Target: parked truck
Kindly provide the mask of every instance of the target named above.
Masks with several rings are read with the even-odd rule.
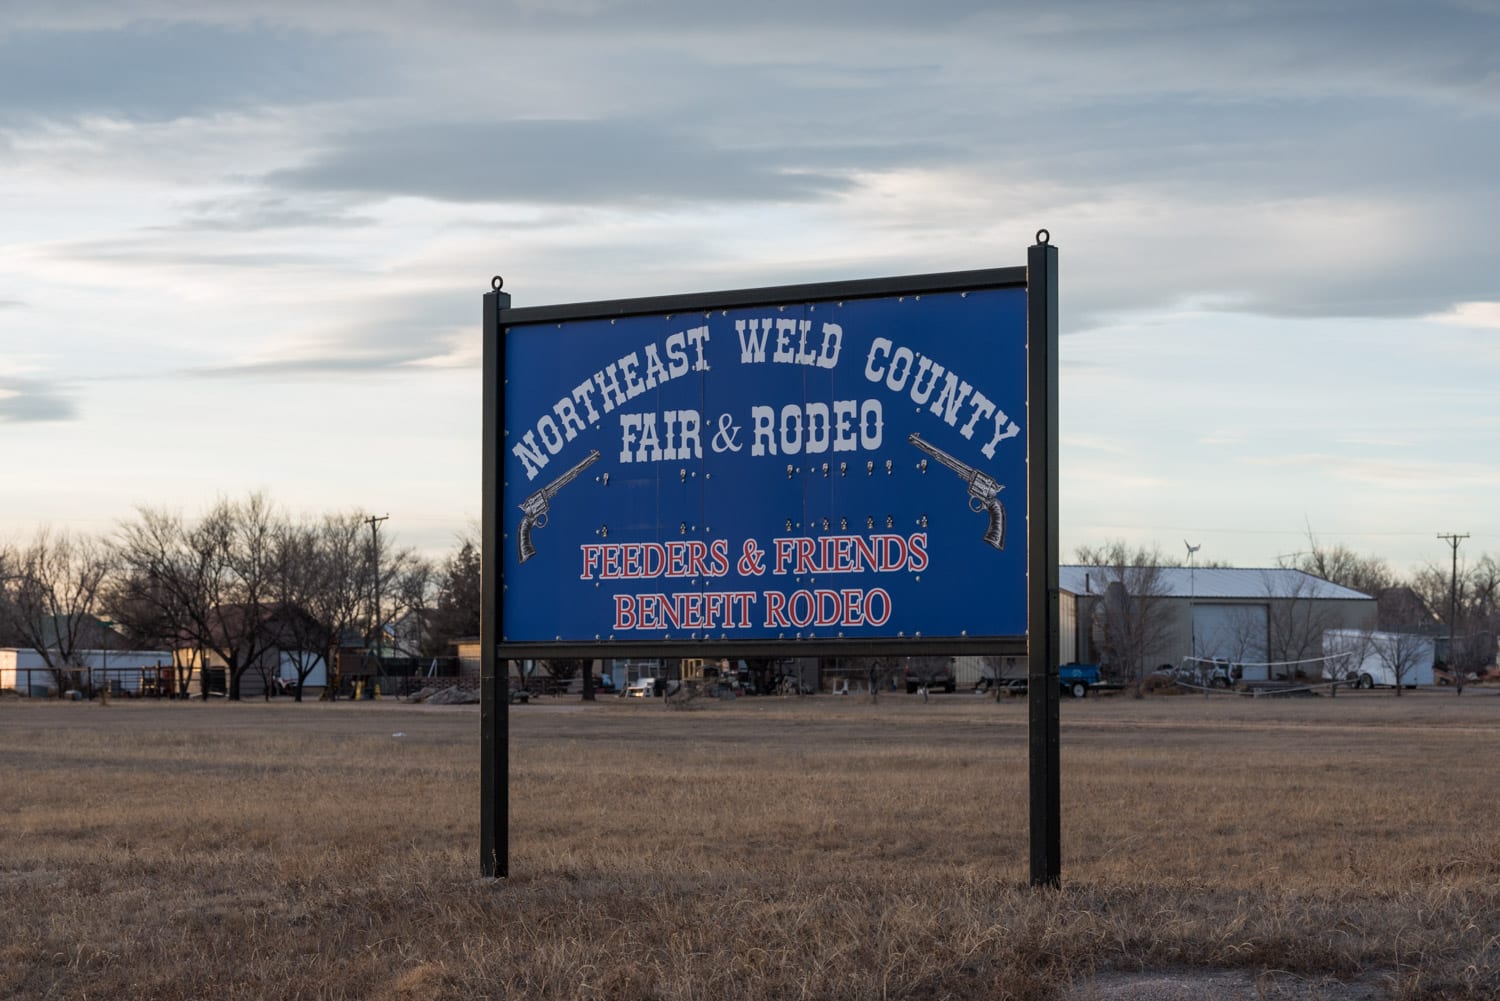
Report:
[[[903,678],[907,694],[913,694],[924,688],[930,691],[940,690],[952,694],[956,688],[956,680],[951,657],[939,656],[914,656],[905,658],[902,668]]]
[[[1174,669],[1167,663],[1158,669],[1158,673],[1168,674],[1187,686],[1205,688],[1236,688],[1244,678],[1244,667],[1223,657],[1206,658],[1198,657],[1184,657],[1178,667]]]
[[[624,697],[650,698],[658,694],[658,679],[654,677],[641,677],[626,687],[623,692]]]

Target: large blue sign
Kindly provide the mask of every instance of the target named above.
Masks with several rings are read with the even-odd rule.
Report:
[[[501,642],[865,639],[1023,636],[1027,631],[1026,289],[1021,287],[541,322],[503,322],[504,367],[502,452],[504,553]]]

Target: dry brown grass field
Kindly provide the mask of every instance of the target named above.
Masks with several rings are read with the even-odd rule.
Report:
[[[1486,998],[1500,997],[1500,697],[1479,690],[1462,696],[1342,694],[1334,699],[1092,698],[1062,705],[1064,858],[1061,891],[1028,888],[1025,700],[992,702],[974,696],[746,699],[675,712],[656,702],[549,700],[512,709],[512,879],[478,879],[478,712],[398,704],[66,704],[0,700],[0,998],[252,999],[971,999],[1099,997],[1125,973],[1166,971],[1174,984],[1229,971],[1256,985],[1249,998],[1292,983],[1307,997]]]

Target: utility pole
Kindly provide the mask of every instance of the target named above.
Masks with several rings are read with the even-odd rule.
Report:
[[[380,603],[380,552],[378,538],[378,524],[388,519],[389,515],[383,516],[370,516],[363,521],[370,526],[372,531],[373,600],[374,604],[374,619],[375,649],[377,657],[379,656],[380,642],[382,631]]]
[[[1436,538],[1449,542],[1452,552],[1452,568],[1450,584],[1449,646],[1446,661],[1448,670],[1452,673],[1456,687],[1456,694],[1462,695],[1463,683],[1462,673],[1455,668],[1456,590],[1457,566],[1457,553],[1460,542],[1469,537],[1469,533],[1439,533]]]
[[[1189,605],[1190,623],[1190,654],[1193,659],[1193,667],[1195,671],[1199,669],[1198,656],[1198,649],[1196,645],[1196,621],[1195,608],[1196,598],[1194,557],[1197,551],[1201,549],[1202,544],[1193,545],[1184,540],[1190,572],[1190,601]],[[1205,688],[1205,698],[1207,693]]]

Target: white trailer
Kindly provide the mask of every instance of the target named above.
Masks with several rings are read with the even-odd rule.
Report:
[[[1436,647],[1433,638],[1416,634],[1346,629],[1331,629],[1323,632],[1324,678],[1348,682],[1364,688],[1401,686],[1407,688],[1435,684]]]

